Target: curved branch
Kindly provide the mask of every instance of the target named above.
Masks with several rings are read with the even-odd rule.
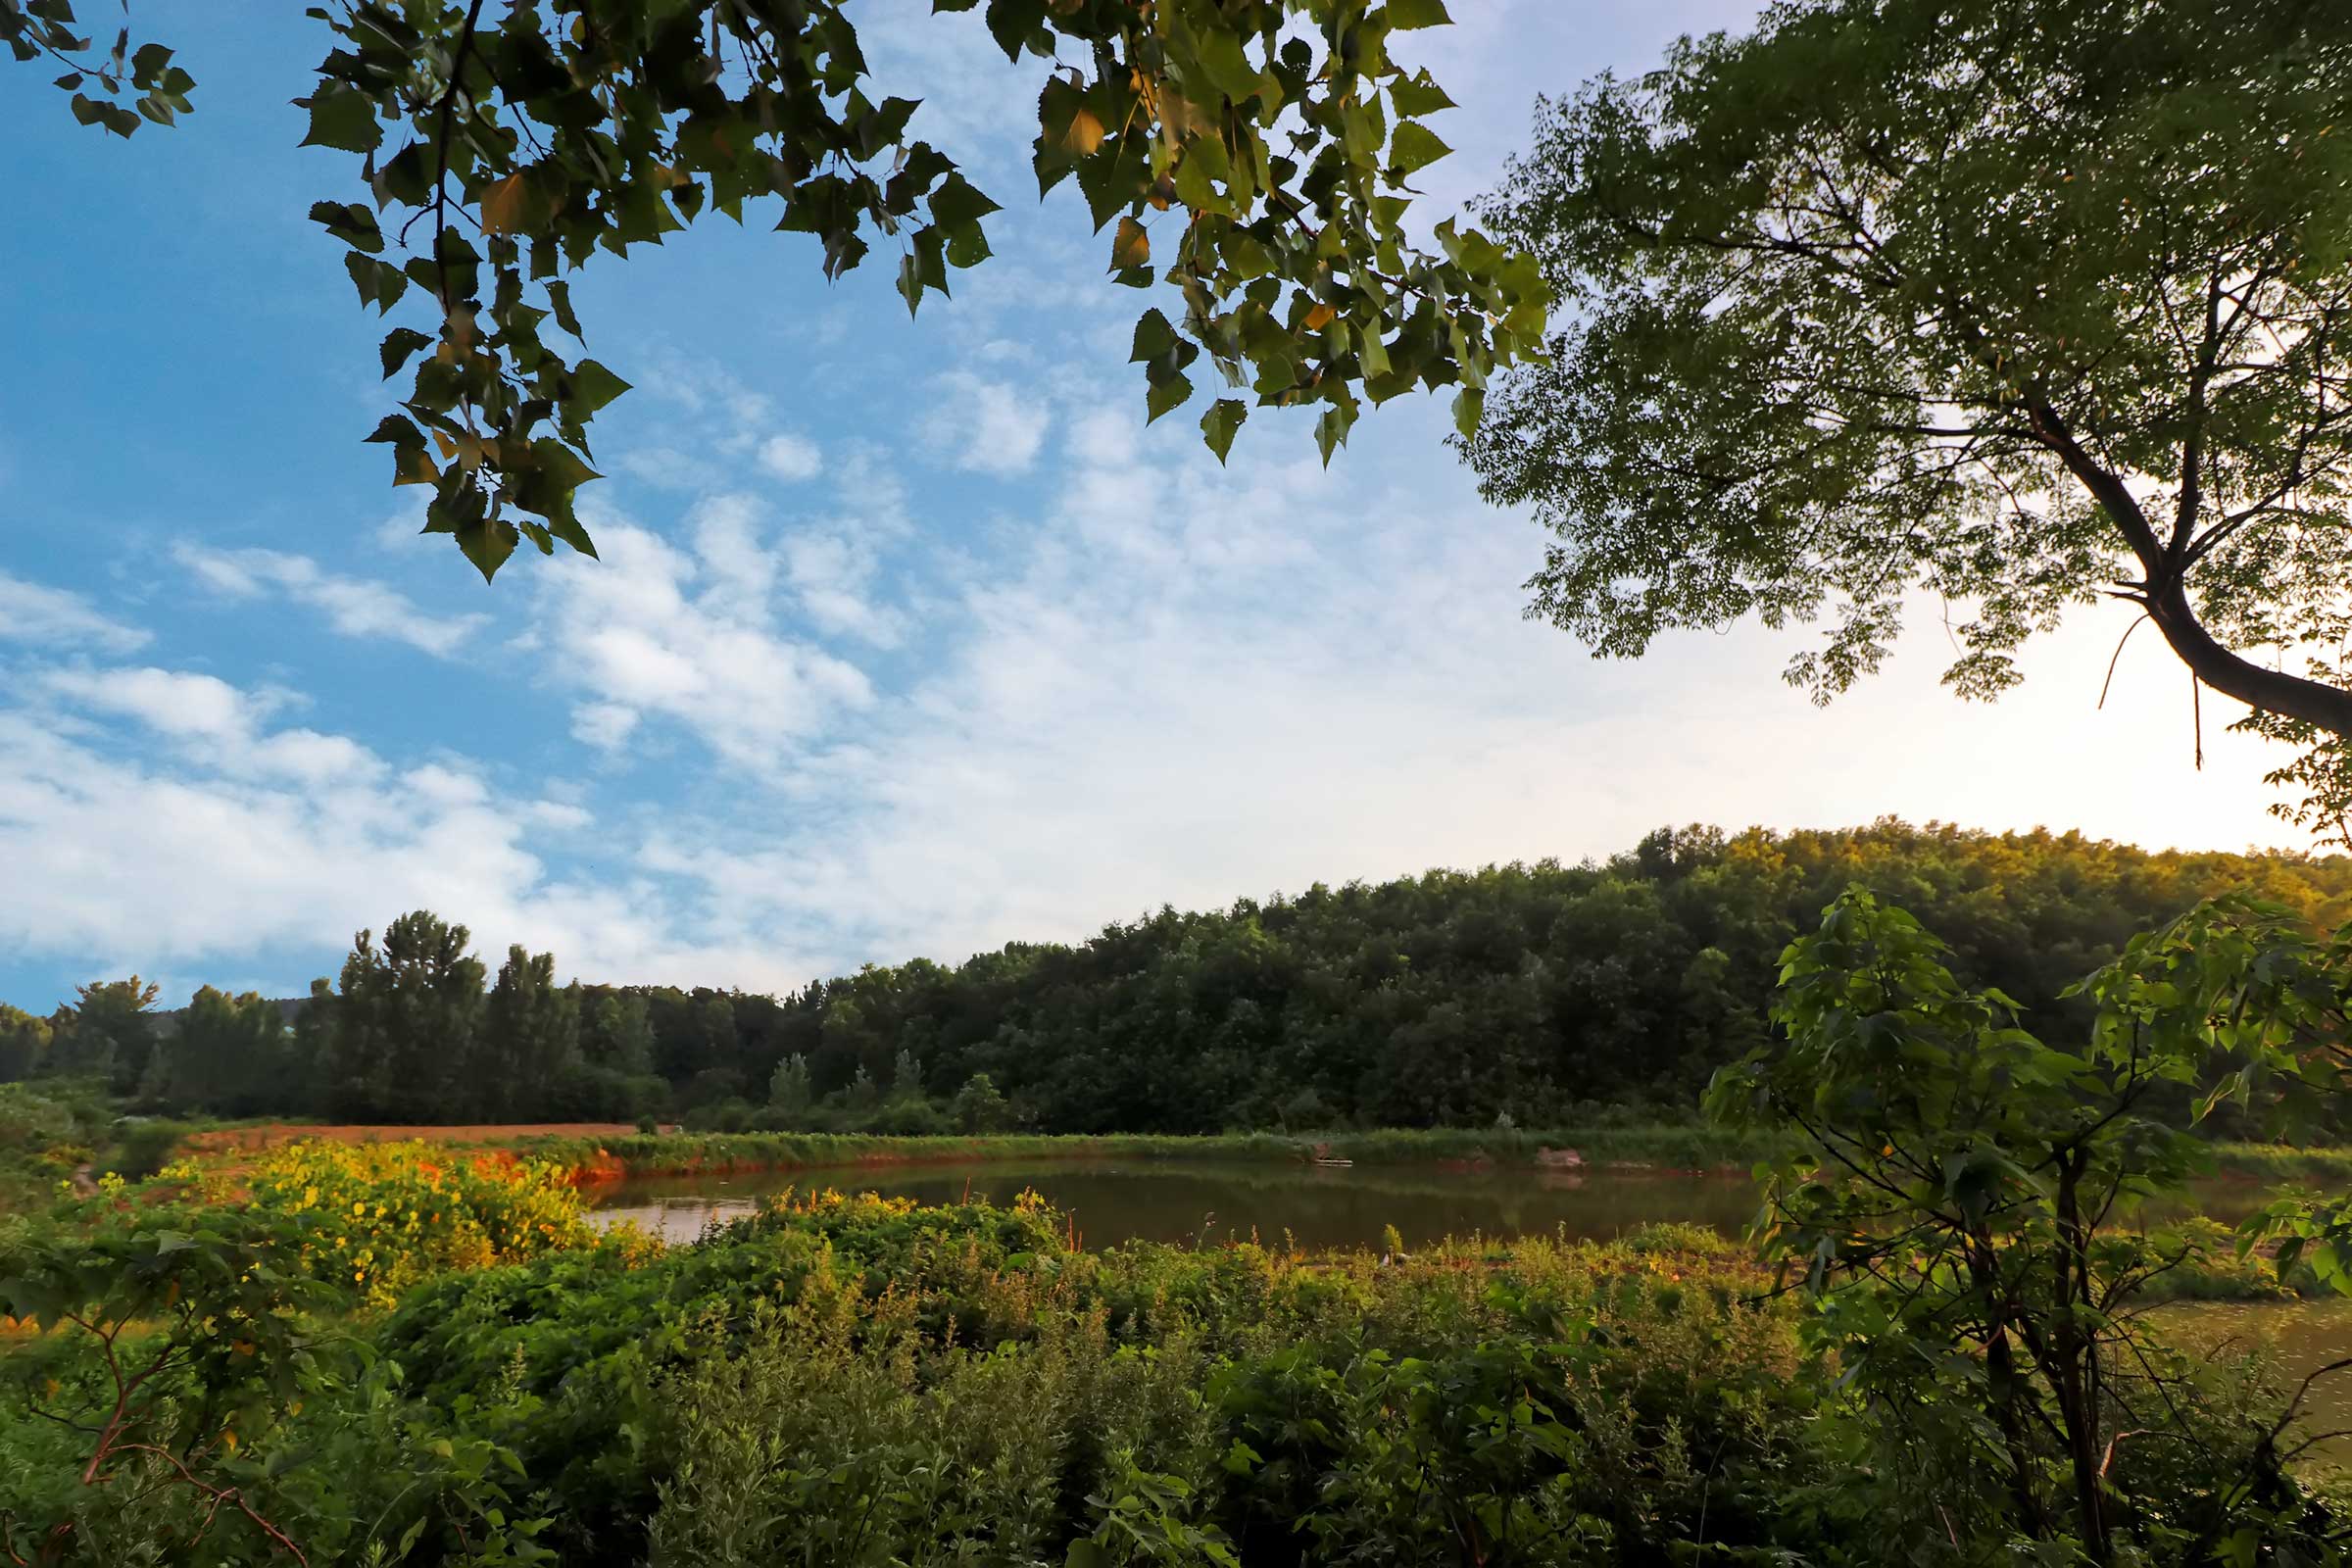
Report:
[[[2182,565],[2163,542],[2122,478],[2085,451],[2063,419],[2044,398],[2030,393],[2027,407],[2038,437],[2099,504],[2122,534],[2146,575],[2138,600],[2178,657],[2205,684],[2255,709],[2306,722],[2334,735],[2352,740],[2352,692],[2262,665],[2225,647],[2202,625],[2187,596]]]

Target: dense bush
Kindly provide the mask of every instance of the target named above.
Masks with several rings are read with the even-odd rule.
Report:
[[[418,1142],[358,1145],[301,1141],[268,1151],[243,1169],[224,1171],[189,1163],[170,1169],[166,1178],[191,1183],[208,1199],[281,1227],[295,1251],[290,1264],[305,1276],[324,1280],[373,1305],[390,1306],[407,1290],[435,1275],[526,1259],[548,1251],[595,1244],[600,1235],[585,1219],[583,1202],[562,1165],[497,1152],[454,1152]]]

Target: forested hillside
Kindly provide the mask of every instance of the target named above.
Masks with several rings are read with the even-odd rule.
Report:
[[[0,1068],[12,1076],[101,1073],[159,1107],[398,1121],[563,1119],[679,1112],[721,1125],[1188,1132],[1252,1126],[1560,1124],[1606,1106],[1682,1111],[1715,1068],[1758,1040],[1780,951],[1840,889],[1858,882],[1908,908],[1953,944],[1966,979],[1997,986],[2026,1004],[2035,1027],[2066,1037],[2065,986],[2112,955],[2124,939],[2223,889],[2248,888],[2328,924],[2352,913],[2352,859],[2149,852],[2069,835],[1997,835],[1889,822],[1839,832],[1661,832],[1603,863],[1513,865],[1299,892],[1195,914],[1163,909],[1074,947],[1018,943],[951,967],[924,958],[819,982],[787,997],[555,982],[555,958],[514,951],[493,984],[461,928],[416,913],[364,940],[288,1029],[275,1003],[202,993],[168,1035],[155,1029],[136,981],[95,986],[49,1020],[0,1011]]]

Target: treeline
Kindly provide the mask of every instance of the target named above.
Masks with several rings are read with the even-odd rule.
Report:
[[[1714,1068],[1760,1040],[1780,950],[1842,889],[1857,882],[1907,907],[1953,945],[1965,977],[2024,1000],[2034,1027],[2063,1039],[2070,1020],[2058,993],[2139,931],[2221,890],[2250,889],[2329,924],[2352,914],[2352,859],[2282,855],[2152,854],[2073,834],[1991,834],[1886,821],[1853,831],[1662,831],[1607,862],[1504,866],[1328,888],[1194,914],[1165,909],[1074,947],[1018,943],[951,967],[922,959],[818,982],[784,998],[708,989],[555,984],[555,957],[513,949],[494,977],[469,951],[466,930],[418,911],[358,938],[336,983],[320,979],[301,1006],[203,990],[166,1033],[137,979],[90,986],[49,1019],[0,1010],[0,1077],[104,1074],[118,1093],[161,1108],[400,1122],[621,1119],[677,1112],[706,1127],[894,1131],[1196,1132],[1233,1128],[1558,1124],[1615,1109],[1683,1111]]]

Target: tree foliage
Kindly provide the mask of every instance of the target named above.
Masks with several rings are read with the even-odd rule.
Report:
[[[359,933],[342,971],[333,1021],[326,1094],[335,1114],[349,1119],[422,1123],[445,1118],[449,1107],[470,1103],[464,1072],[472,1055],[485,1007],[483,965],[466,951],[469,933],[423,910],[404,914],[387,925],[380,948],[368,930]]]
[[[395,922],[407,959],[390,963],[393,935],[355,948],[342,987],[317,986],[247,1101],[180,1100],[197,1108],[414,1121],[634,1119],[649,1112],[682,1115],[699,1127],[925,1133],[967,1119],[1047,1132],[1196,1132],[1242,1128],[1554,1125],[1611,1112],[1682,1115],[1713,1070],[1764,1042],[1782,948],[1855,882],[1916,909],[1952,943],[1962,979],[2030,1000],[2025,1022],[2054,1040],[2088,1029],[2091,1005],[2058,993],[2203,897],[2237,889],[2284,907],[2300,929],[2331,927],[2352,914],[2352,860],[2285,856],[2152,855],[2069,835],[1989,835],[1891,823],[1841,833],[1661,832],[1603,863],[1504,866],[1306,891],[1191,913],[1162,909],[1071,946],[1020,942],[951,967],[920,959],[818,981],[780,997],[701,987],[556,985],[557,956],[514,956],[490,996],[459,931],[426,914]],[[2214,1111],[2231,1131],[2247,1127],[2250,1104]],[[2184,1090],[2166,1113],[2191,1113]]]
[[[1682,41],[1658,72],[1541,105],[1533,147],[1483,210],[1501,237],[1535,252],[1567,306],[1548,360],[1512,372],[1464,449],[1491,500],[1528,504],[1554,534],[1530,609],[1610,655],[1636,655],[1669,627],[1830,620],[1830,634],[1787,672],[1822,701],[1877,668],[1916,593],[1967,608],[1950,617],[1961,653],[1944,677],[1962,695],[1990,698],[2018,680],[2014,651],[2072,608],[2111,596],[2138,607],[2199,681],[2251,707],[2245,726],[2307,748],[2274,778],[2305,789],[2281,813],[2342,832],[2352,798],[2348,483],[2352,483],[2352,12],[2315,0],[1802,0],[1773,8],[1752,34]]]
[[[288,1078],[307,1087],[303,1063],[291,1049],[284,1009],[275,1002],[251,993],[233,997],[208,986],[199,989],[157,1054],[164,1066],[165,1098],[176,1104],[233,1115],[251,1114],[278,1103]]]
[[[521,542],[594,552],[574,509],[576,487],[595,476],[588,424],[628,383],[558,337],[585,346],[569,281],[599,251],[618,258],[715,212],[743,223],[773,199],[777,229],[813,235],[829,279],[889,246],[908,310],[991,254],[983,220],[1000,209],[938,148],[908,134],[919,105],[873,80],[848,7],[839,0],[335,0],[309,10],[335,37],[306,96],[306,140],[358,158],[353,187],[309,214],[338,243],[362,305],[387,316],[414,292],[423,324],[393,326],[380,345],[383,376],[408,375],[408,390],[368,439],[391,449],[395,483],[429,486],[426,532],[449,534],[487,578]],[[1139,318],[1132,343],[1152,419],[1190,401],[1204,352],[1225,386],[1200,424],[1221,461],[1252,405],[1319,407],[1316,439],[1327,463],[1367,401],[1455,384],[1462,427],[1475,423],[1488,375],[1535,349],[1545,297],[1533,262],[1447,219],[1426,250],[1404,228],[1415,174],[1449,150],[1422,121],[1451,103],[1428,73],[1396,62],[1392,35],[1448,22],[1443,0],[934,0],[935,12],[978,11],[1009,60],[1037,60],[1042,79],[1033,161],[1041,194],[1074,178],[1118,282],[1168,292]],[[0,35],[23,60],[56,56],[114,90],[126,43],[98,58],[65,0],[0,0]],[[158,45],[129,57],[142,111],[168,123],[194,84]],[[75,114],[127,134],[138,121],[119,105],[75,96]]]
[[[2142,1229],[2140,1204],[2179,1195],[2201,1164],[2199,1144],[2180,1126],[2178,1092],[2209,1081],[2220,1058],[2246,1059],[2245,1035],[2271,1039],[2290,1023],[2271,975],[2296,966],[2234,960],[2312,943],[2280,910],[2235,897],[2197,907],[2157,943],[2139,940],[2078,988],[2095,1011],[2083,1045],[2060,1050],[2018,1025],[2019,1004],[1996,989],[1964,986],[1947,965],[1949,952],[1911,915],[1855,889],[1787,951],[1775,1017],[1786,1037],[1717,1075],[1707,1099],[1719,1118],[1801,1138],[1768,1179],[1759,1229],[1766,1252],[1798,1273],[1816,1307],[1799,1320],[1813,1350],[1834,1354],[1845,1385],[1887,1435],[1873,1491],[1925,1493],[1958,1516],[2001,1520],[2022,1560],[2114,1563],[2273,1560],[2334,1560],[2308,1525],[2279,1443],[2297,1408],[2258,1425],[2239,1473],[2220,1483],[2183,1484],[2182,1464],[2221,1436],[2187,1361],[2159,1343],[2139,1311],[2149,1282],[2197,1259],[2198,1242]],[[2232,930],[2241,938],[2208,960],[2189,941]],[[2219,1012],[2213,1005],[2230,973],[2253,983]]]

